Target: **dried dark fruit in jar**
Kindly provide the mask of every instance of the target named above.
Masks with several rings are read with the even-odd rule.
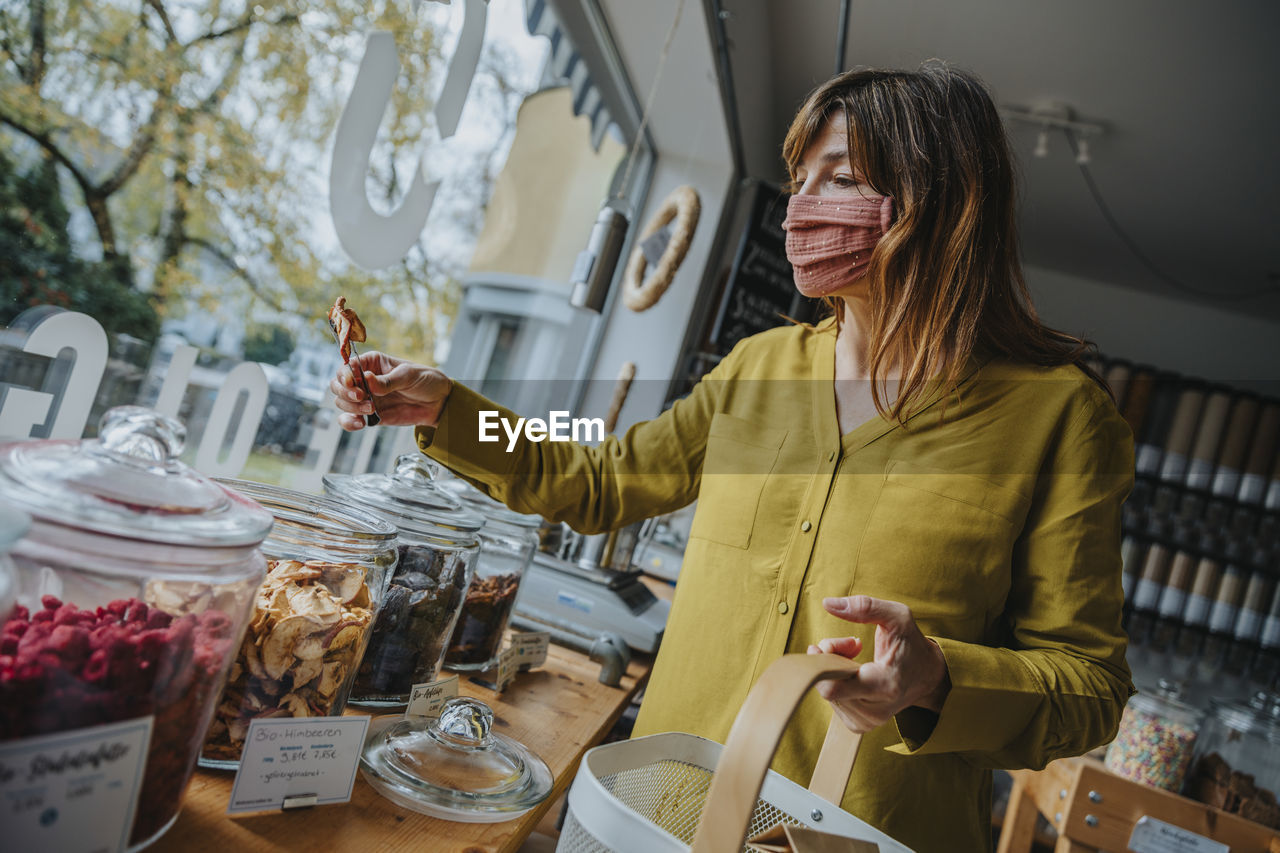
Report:
[[[1274,829],[1280,829],[1280,804],[1272,791],[1259,785],[1253,775],[1233,769],[1218,753],[1210,753],[1197,760],[1187,782],[1186,795],[1226,812],[1236,814]]]
[[[520,577],[516,572],[476,578],[471,584],[447,655],[448,663],[486,665],[497,656],[518,591]]]
[[[399,562],[391,580],[353,689],[356,699],[396,698],[402,702],[415,684],[434,681],[468,584],[468,564],[460,555],[427,547],[403,544],[398,546]]]

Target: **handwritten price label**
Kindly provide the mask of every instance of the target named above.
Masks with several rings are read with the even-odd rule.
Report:
[[[516,632],[511,637],[507,646],[499,655],[495,666],[485,672],[483,676],[473,676],[472,680],[490,689],[501,692],[506,689],[519,671],[525,671],[545,662],[550,641],[550,634],[546,632]]]
[[[542,665],[546,659],[550,642],[550,634],[546,632],[518,632],[511,636],[509,647],[514,650],[521,670],[526,670],[530,668]]]
[[[0,826],[4,826],[5,849],[68,851],[72,853],[124,850],[127,844],[136,810],[154,718],[144,718],[9,742],[0,746]]]
[[[433,717],[438,716],[444,704],[450,699],[457,697],[458,693],[458,676],[455,675],[433,682],[414,685],[411,691],[409,702],[405,712],[406,716],[422,716]]]
[[[346,802],[350,799],[360,755],[370,718],[365,716],[348,717],[274,718],[251,721],[227,810],[229,814],[278,809],[301,802],[319,805]]]
[[[1128,844],[1129,849],[1135,853],[1231,853],[1228,845],[1217,842],[1181,828],[1144,815],[1136,822]]]
[[[519,632],[512,635],[508,646],[500,653],[495,680],[498,691],[503,691],[511,682],[518,671],[524,671],[544,663],[547,655],[550,638],[549,632]]]

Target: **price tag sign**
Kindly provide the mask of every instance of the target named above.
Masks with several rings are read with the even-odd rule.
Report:
[[[509,647],[515,651],[519,667],[522,671],[541,665],[545,662],[550,642],[550,632],[519,632],[512,634]]]
[[[518,653],[514,647],[509,646],[500,653],[494,677],[494,683],[498,692],[504,691],[515,677],[520,664]]]
[[[418,684],[413,686],[405,713],[406,716],[419,716],[434,717],[439,715],[443,705],[449,700],[458,696],[458,676],[454,675],[434,682]]]
[[[367,716],[345,717],[283,718],[256,719],[251,721],[227,810],[229,814],[278,809],[302,804],[321,805],[346,802],[350,799],[360,755],[370,720]]]
[[[1143,816],[1137,821],[1128,843],[1129,849],[1135,853],[1231,853],[1228,845],[1215,841],[1148,816]]]
[[[126,849],[136,810],[154,718],[149,717],[9,742],[0,745],[0,821],[5,849],[94,853]]]
[[[506,648],[499,654],[495,666],[485,672],[486,677],[473,676],[471,680],[497,692],[502,692],[507,688],[517,673],[542,664],[546,660],[550,639],[550,632],[517,632],[512,635]]]

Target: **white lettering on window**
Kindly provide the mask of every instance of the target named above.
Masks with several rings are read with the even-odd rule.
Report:
[[[266,376],[260,364],[253,362],[243,362],[229,372],[217,394],[196,454],[195,467],[204,473],[213,476],[235,477],[239,474],[247,461],[265,409],[269,389]],[[219,459],[221,449],[230,428],[232,416],[241,392],[247,392],[248,396],[241,416],[236,424],[232,447],[224,460]]]
[[[65,348],[74,351],[74,364],[61,392],[56,394],[56,416],[48,436],[53,439],[76,439],[82,436],[99,386],[105,370],[108,354],[108,342],[106,334],[99,322],[88,315],[76,312],[61,312],[48,317],[31,332],[23,348],[25,352],[56,358]],[[55,390],[45,387],[45,391]]]
[[[341,245],[355,263],[368,270],[382,269],[398,262],[417,241],[430,212],[439,182],[425,180],[424,160],[420,160],[413,179],[399,207],[389,217],[378,214],[368,201],[366,184],[369,162],[381,121],[390,101],[401,68],[393,35],[384,31],[370,33],[353,88],[338,123],[331,162],[329,194],[332,220]],[[433,110],[441,141],[454,135],[478,65],[486,26],[487,0],[465,0],[462,30]]]

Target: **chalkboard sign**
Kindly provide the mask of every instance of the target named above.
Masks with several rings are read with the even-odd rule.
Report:
[[[725,354],[741,339],[788,322],[783,315],[799,320],[808,320],[813,310],[812,301],[799,294],[794,285],[791,266],[785,254],[785,233],[781,227],[787,210],[787,197],[777,186],[762,182],[756,182],[750,214],[738,245],[733,264],[717,312],[710,339],[712,346],[721,354]]]

